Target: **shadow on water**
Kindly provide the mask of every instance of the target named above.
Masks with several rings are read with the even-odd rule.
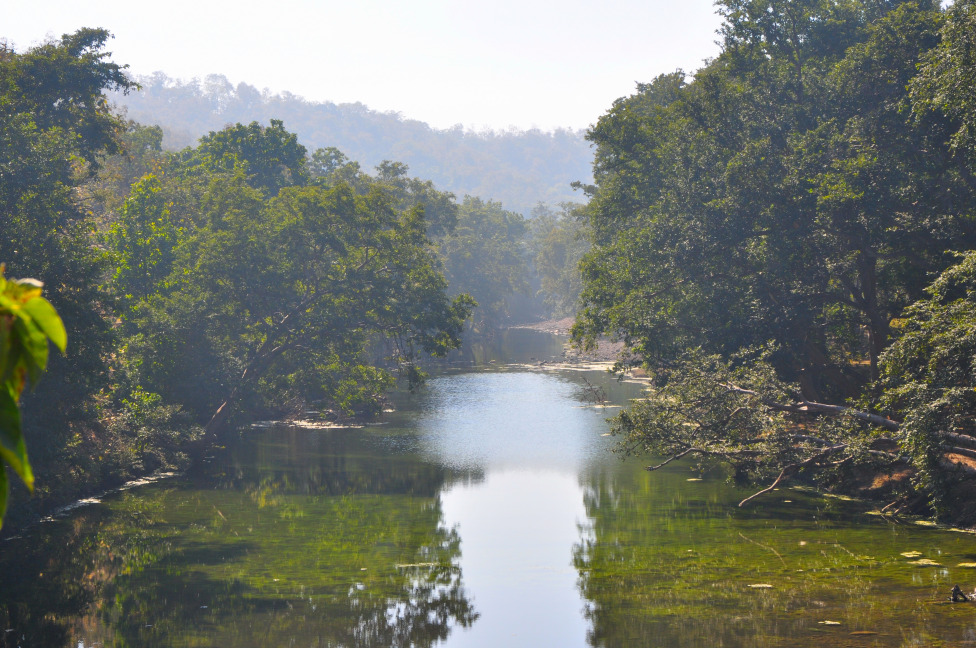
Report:
[[[744,494],[715,479],[691,482],[695,473],[680,467],[649,474],[634,463],[629,470],[595,470],[582,480],[587,518],[573,552],[590,627],[587,639],[591,646],[625,646],[651,636],[659,646],[962,646],[976,640],[976,610],[970,605],[951,606],[945,600],[954,582],[976,585],[976,565],[964,568],[976,540],[969,534],[941,532],[909,525],[897,525],[866,515],[864,504],[818,497],[795,490],[776,491],[758,506],[744,511],[734,504]]]
[[[449,354],[445,364],[449,366],[470,368],[475,367],[486,368],[491,366],[515,363],[561,362],[564,358],[564,348],[567,338],[529,329],[505,329],[471,340],[466,340],[462,348]],[[436,361],[433,366],[437,368],[443,364]]]

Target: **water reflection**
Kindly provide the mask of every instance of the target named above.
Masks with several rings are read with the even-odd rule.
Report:
[[[50,544],[39,554],[30,550],[35,539],[5,543],[0,587],[0,613],[12,630],[4,635],[5,645],[30,646],[84,645],[151,646],[211,645],[218,646],[319,645],[366,646],[429,646],[445,639],[454,628],[470,626],[479,617],[465,590],[459,565],[460,539],[456,529],[444,525],[439,495],[448,471],[407,456],[371,455],[367,437],[347,431],[284,431],[265,433],[216,459],[210,476],[202,473],[175,485],[160,485],[121,495],[107,507],[91,509],[33,532]],[[20,553],[29,560],[11,560]]]
[[[632,465],[613,471],[595,471],[583,480],[587,519],[574,550],[580,592],[587,601],[586,615],[591,624],[587,639],[590,646],[626,646],[651,636],[659,646],[805,646],[836,645],[905,646],[956,645],[976,630],[972,610],[943,603],[954,579],[974,577],[964,569],[955,568],[973,549],[971,536],[947,534],[865,518],[863,506],[836,500],[824,500],[791,490],[772,495],[764,507],[743,512],[733,506],[741,495],[716,479],[688,483],[690,472],[681,468],[650,474]],[[944,567],[924,567],[901,555],[914,546],[923,555],[938,557]]]
[[[433,462],[459,469],[496,470],[516,468],[533,468],[575,474],[587,464],[607,461],[607,445],[600,435],[609,410],[590,407],[577,375],[519,371],[515,372],[476,373],[447,376],[432,380],[429,391],[417,405],[421,412],[416,423],[417,429],[422,431],[420,447]],[[628,395],[639,393],[635,386],[614,383],[612,388]]]
[[[849,503],[780,490],[747,511],[733,507],[742,495],[714,476],[677,463],[653,474],[607,453],[605,411],[588,407],[579,375],[509,370],[440,376],[423,393],[396,395],[399,410],[382,425],[359,430],[250,429],[197,473],[122,494],[0,545],[0,620],[0,646],[500,646],[895,646],[962,645],[976,637],[973,606],[943,604],[951,585],[976,586],[976,556],[974,537],[884,523],[864,516]],[[639,387],[590,374],[619,403],[639,394]],[[941,566],[917,564],[919,556]]]
[[[442,496],[445,518],[458,526],[462,534],[464,551],[461,561],[467,587],[473,594],[482,617],[471,629],[452,635],[449,645],[453,647],[484,646],[582,646],[588,624],[580,613],[583,603],[575,587],[576,575],[568,551],[578,536],[577,521],[585,518],[580,489],[574,474],[510,469],[490,473],[483,484],[456,485]]]

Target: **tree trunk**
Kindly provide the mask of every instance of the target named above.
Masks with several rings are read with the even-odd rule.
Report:
[[[261,347],[255,357],[245,369],[237,383],[206,425],[204,438],[207,443],[215,441],[227,423],[239,396],[240,390],[266,370],[273,359],[291,347],[284,344],[269,350],[267,348],[270,337]]]
[[[864,313],[868,319],[869,350],[870,366],[870,377],[873,382],[879,377],[878,360],[886,345],[890,334],[890,327],[886,317],[882,314],[878,302],[877,257],[872,253],[863,250],[859,256],[859,271]]]

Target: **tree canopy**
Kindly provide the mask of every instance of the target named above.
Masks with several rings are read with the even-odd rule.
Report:
[[[723,18],[721,54],[690,78],[679,71],[639,85],[635,95],[618,100],[587,135],[597,148],[589,213],[595,246],[582,262],[584,289],[574,336],[584,343],[606,334],[628,341],[657,377],[661,394],[618,420],[636,448],[667,454],[715,452],[740,468],[766,465],[757,475],[792,466],[850,460],[879,457],[867,430],[839,432],[830,414],[873,425],[855,411],[900,423],[909,413],[892,410],[885,394],[885,355],[904,332],[903,319],[918,316],[930,282],[958,261],[952,252],[976,248],[976,175],[962,147],[968,102],[962,44],[972,31],[960,26],[972,17],[967,2],[943,11],[935,2],[804,0],[724,0],[718,3]],[[799,431],[807,414],[826,426],[813,442]],[[756,415],[769,422],[753,429],[744,417]],[[769,443],[776,439],[776,451],[741,445]],[[690,406],[678,415],[667,399]],[[938,499],[931,480],[922,489]],[[805,455],[804,445],[820,448]]]
[[[233,423],[255,415],[293,416],[312,410],[337,418],[375,416],[399,374],[415,385],[423,376],[417,361],[424,355],[440,356],[457,346],[475,303],[466,293],[449,288],[433,237],[448,237],[457,224],[459,209],[452,194],[440,191],[429,181],[406,176],[406,165],[385,161],[371,177],[333,148],[310,155],[280,120],[233,124],[204,136],[197,145],[172,154],[162,151],[163,130],[125,121],[111,112],[105,93],[138,89],[104,49],[110,35],[103,30],[85,29],[22,52],[0,49],[0,259],[13,276],[34,277],[45,285],[44,299],[36,283],[0,279],[0,431],[0,455],[29,488],[36,483],[44,507],[158,468],[183,466]],[[44,367],[49,375],[21,400],[25,371],[33,386]],[[48,361],[47,338],[67,352]]]

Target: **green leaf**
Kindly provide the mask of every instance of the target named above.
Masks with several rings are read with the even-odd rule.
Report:
[[[3,519],[6,511],[8,496],[8,482],[5,467],[0,463],[0,529],[2,529]]]
[[[47,336],[36,326],[31,318],[24,316],[16,318],[14,325],[15,336],[21,342],[24,353],[24,359],[30,381],[32,385],[36,384],[47,365],[48,353]]]
[[[27,457],[27,453],[20,425],[21,418],[16,399],[11,385],[0,385],[0,458],[12,467],[29,489],[33,490],[34,478],[30,464]]]
[[[66,352],[67,336],[65,328],[61,319],[52,305],[44,297],[36,297],[29,300],[22,306],[22,310],[28,314],[40,329],[62,353]]]

